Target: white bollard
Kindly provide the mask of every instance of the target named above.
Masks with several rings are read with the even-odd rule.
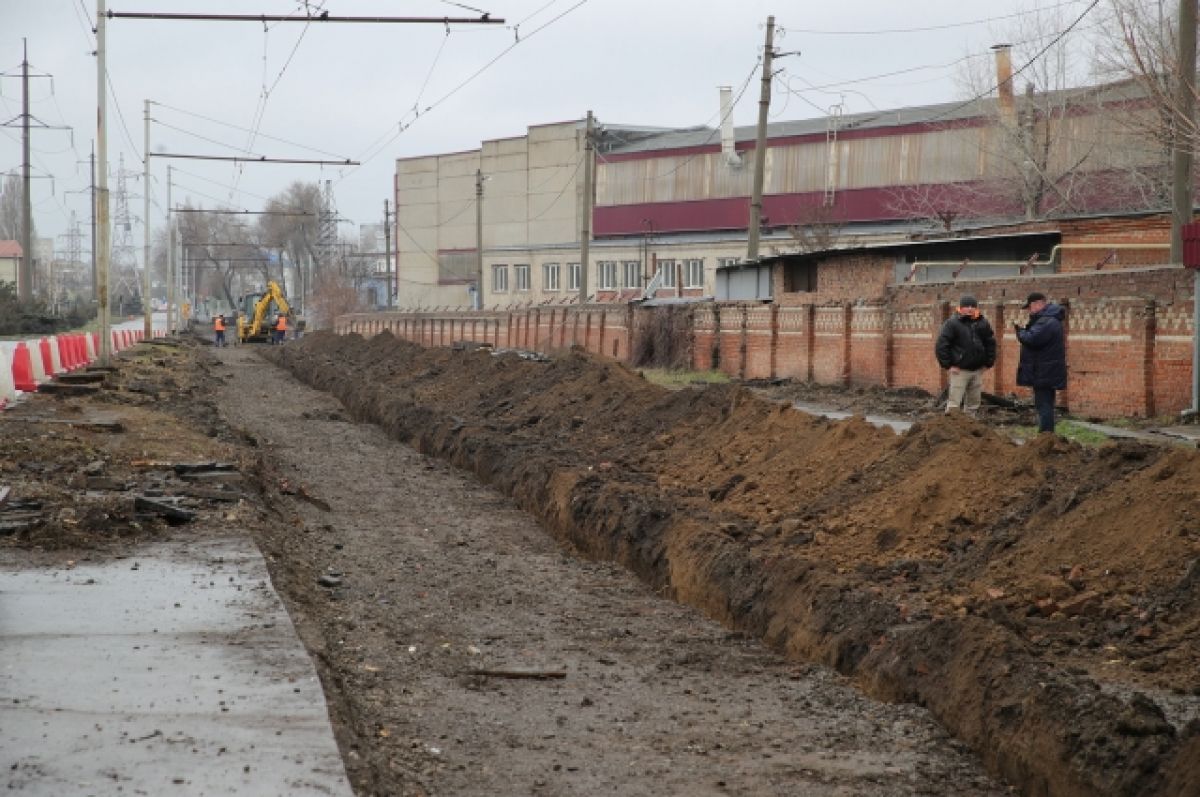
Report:
[[[53,376],[64,372],[65,370],[62,363],[57,336],[49,336],[51,360],[49,371]]]
[[[49,381],[51,373],[52,367],[48,368],[43,356],[40,344],[40,340],[26,340],[25,342],[30,354],[33,379],[36,384],[42,384]]]
[[[0,408],[17,398],[18,394],[16,388],[12,368],[13,358],[11,349],[6,345],[0,343]]]

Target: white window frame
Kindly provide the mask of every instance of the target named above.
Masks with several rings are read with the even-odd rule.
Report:
[[[543,272],[543,290],[550,292],[557,292],[561,290],[561,268],[559,263],[545,263],[542,268]]]
[[[492,270],[492,293],[508,293],[508,264],[493,264],[491,268]]]
[[[527,264],[514,264],[515,292],[529,292],[531,288],[530,266]]]
[[[581,275],[579,263],[567,263],[567,290],[577,292],[580,286],[580,277]]]
[[[598,283],[597,290],[617,290],[617,261],[597,261],[598,271]]]
[[[643,289],[641,269],[641,262],[636,260],[627,260],[621,262],[621,268],[622,284],[625,289]]]
[[[666,288],[676,288],[676,270],[677,261],[673,259],[664,259],[658,261],[658,272],[664,275],[661,282],[661,287]]]
[[[684,288],[704,288],[704,258],[691,258],[684,261]]]

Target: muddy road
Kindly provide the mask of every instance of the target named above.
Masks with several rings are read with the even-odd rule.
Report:
[[[461,472],[391,439],[374,425],[352,422],[340,403],[263,361],[254,348],[216,350],[219,412],[256,444],[269,497],[279,516],[258,535],[276,584],[319,665],[350,777],[361,795],[579,795],[612,794],[1000,795],[1012,792],[986,775],[976,758],[916,706],[872,702],[830,669],[787,661],[763,646],[659,595],[615,564],[586,560],[554,539],[508,498]]]

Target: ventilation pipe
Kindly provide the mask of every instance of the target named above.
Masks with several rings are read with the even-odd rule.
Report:
[[[1011,45],[1007,44],[997,44],[991,48],[995,54],[995,64],[1000,118],[1004,126],[1015,127],[1017,120],[1012,78]]]
[[[726,164],[732,166],[739,166],[743,163],[735,148],[734,126],[732,119],[733,106],[732,97],[732,90],[730,86],[720,86],[719,90],[720,94],[720,123],[721,147],[723,158]]]

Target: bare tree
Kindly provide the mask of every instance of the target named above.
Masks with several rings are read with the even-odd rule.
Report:
[[[269,199],[264,208],[267,214],[260,217],[258,224],[258,235],[262,244],[274,253],[279,264],[279,281],[286,294],[294,294],[301,299],[312,291],[311,276],[303,264],[312,263],[314,272],[320,273],[323,266],[314,246],[317,232],[317,215],[322,202],[319,184],[297,181]],[[284,274],[283,264],[285,260],[295,266],[299,285],[288,287]]]
[[[20,241],[22,236],[23,210],[23,204],[22,177],[17,174],[9,174],[0,185],[0,240],[15,240]],[[36,240],[36,226],[32,232],[32,237]]]

